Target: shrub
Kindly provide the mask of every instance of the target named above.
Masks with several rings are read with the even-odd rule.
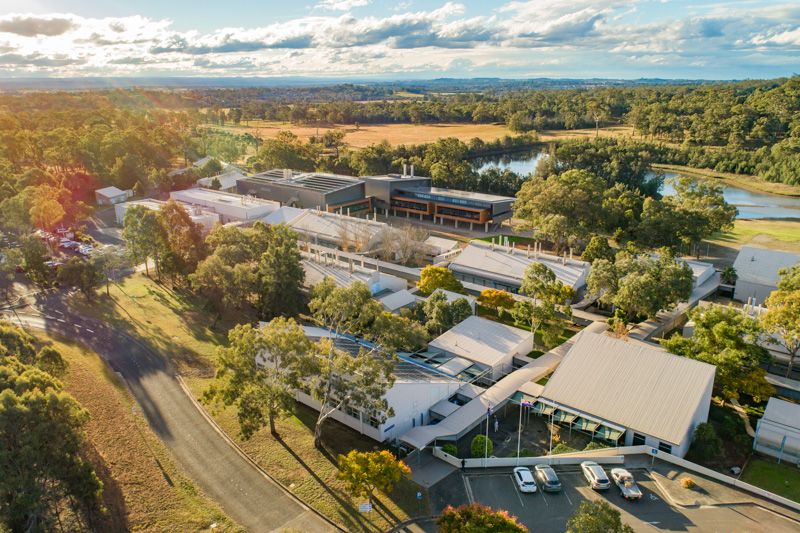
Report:
[[[458,457],[458,450],[456,445],[452,444],[447,444],[443,446],[442,447],[442,451],[446,453],[455,457]]]
[[[694,481],[690,478],[686,477],[688,478],[685,478],[681,479],[681,484],[683,488],[690,489],[694,488],[696,485]]]
[[[552,449],[551,455],[553,455],[577,452],[577,450],[563,443],[560,443]]]
[[[709,423],[701,423],[696,427],[694,435],[693,450],[696,455],[700,460],[704,461],[720,454],[722,447],[722,441],[716,432],[713,426]]]
[[[473,440],[471,444],[471,452],[473,457],[476,458],[490,457],[493,452],[493,444],[491,439],[487,439],[484,435],[477,435]]]
[[[606,448],[610,447],[606,444],[600,442],[592,441],[584,448],[584,451],[589,451],[602,449]]]
[[[539,457],[540,455],[526,448],[522,448],[519,453],[519,457]],[[509,457],[517,457],[517,452],[513,452]]]

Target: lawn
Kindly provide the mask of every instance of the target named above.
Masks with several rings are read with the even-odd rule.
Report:
[[[750,246],[785,251],[795,253],[800,253],[800,220],[790,219],[737,219],[732,230],[715,234],[704,242],[710,244],[707,260],[712,262],[716,268],[722,268],[732,265],[740,249],[744,246]],[[701,260],[706,260],[705,255],[706,250],[701,244]]]
[[[239,443],[264,469],[329,518],[353,531],[383,531],[398,522],[430,513],[426,492],[410,480],[400,483],[388,497],[379,496],[372,514],[358,513],[358,502],[344,492],[344,486],[337,478],[336,456],[354,449],[371,450],[378,444],[333,421],[326,422],[323,438],[325,451],[320,453],[313,445],[314,411],[300,406],[297,416],[279,423],[281,440],[272,439],[267,430],[258,433],[250,441]],[[216,346],[227,342],[225,332],[234,325],[235,317],[226,317],[212,331],[213,314],[203,308],[203,302],[191,294],[159,284],[140,273],[121,280],[120,287],[111,286],[111,297],[105,295],[105,288],[98,289],[96,301],[88,304],[83,296],[75,295],[70,304],[75,310],[97,318],[135,335],[161,353],[169,354],[194,393],[199,396],[212,381]],[[239,433],[235,413],[231,408],[212,415],[226,432],[235,439]],[[423,491],[423,500],[416,500],[417,491]],[[239,320],[245,321],[249,317],[239,316]]]
[[[800,470],[788,464],[781,464],[754,456],[750,458],[740,479],[745,482],[796,502],[800,502]]]
[[[44,346],[51,346],[59,350],[70,365],[69,372],[64,379],[66,390],[90,412],[91,419],[86,427],[87,443],[84,457],[92,463],[104,485],[102,504],[108,511],[102,524],[97,524],[95,530],[110,531],[180,532],[191,531],[206,531],[209,524],[217,523],[221,531],[243,531],[231,522],[215,504],[201,493],[174,462],[169,453],[141,417],[134,417],[132,407],[136,404],[122,383],[97,354],[84,346],[64,339],[32,331],[38,349]]]

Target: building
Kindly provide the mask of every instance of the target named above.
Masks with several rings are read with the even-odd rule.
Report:
[[[778,462],[785,461],[800,465],[800,405],[777,398],[771,396],[769,400],[763,416],[758,422],[753,446],[754,450],[778,458]]]
[[[203,234],[208,234],[216,223],[220,221],[220,216],[216,213],[197,206],[176,202],[185,209],[193,222],[199,226]],[[127,209],[135,205],[141,205],[156,212],[167,202],[153,199],[138,200],[120,203],[115,205],[115,213],[117,222],[120,226],[124,224],[124,217]]]
[[[304,213],[294,218],[288,223],[289,227],[300,235],[300,240],[331,248],[354,252],[364,252],[378,249],[381,241],[381,231],[392,231],[390,227],[384,223],[324,211],[312,210],[306,210]]]
[[[103,188],[95,191],[96,202],[100,205],[111,205],[126,201],[129,198],[133,197],[133,190],[121,190],[113,186]]]
[[[189,189],[180,191],[174,191],[169,194],[172,199],[187,204],[204,207],[208,210],[218,214],[222,223],[255,221],[277,210],[280,206],[277,202],[273,202],[256,198],[205,189]]]
[[[578,336],[536,400],[534,411],[576,431],[588,432],[594,438],[616,445],[646,445],[682,458],[689,449],[696,426],[707,421],[716,368],[712,365],[667,353],[657,345],[620,339],[583,330]]]
[[[778,274],[779,269],[792,267],[800,263],[800,256],[790,253],[744,246],[739,252],[733,266],[736,271],[738,277],[735,283],[734,299],[753,304],[763,304],[768,296],[777,289],[777,284],[781,278]]]
[[[259,220],[269,225],[281,224],[285,224],[289,225],[293,220],[306,213],[306,210],[287,206],[282,206],[272,213]]]
[[[386,311],[393,313],[398,313],[402,308],[410,307],[419,302],[425,302],[427,298],[419,296],[407,290],[402,290],[386,296],[379,300]],[[470,306],[473,314],[475,313],[476,303],[476,299],[470,296],[441,289],[438,289],[434,292],[440,292],[445,295],[447,302],[451,304],[457,299],[462,298],[466,300]]]
[[[313,254],[304,253],[306,258],[302,260],[301,265],[306,273],[304,286],[310,287],[320,283],[327,278],[331,278],[339,287],[346,287],[357,281],[363,282],[369,286],[373,296],[379,297],[406,290],[408,282],[402,278],[364,268],[356,264],[344,264],[333,261],[317,261],[313,259]]]
[[[466,364],[465,368],[475,363],[480,369],[487,372],[487,377],[496,381],[513,370],[515,357],[529,355],[533,349],[534,336],[531,332],[475,316],[471,316],[429,343],[428,352],[440,352],[460,359]]]
[[[366,182],[366,194],[373,199],[376,208],[389,211],[395,215],[404,213],[408,219],[413,215],[421,220],[425,218],[443,224],[445,220],[453,221],[456,227],[462,222],[469,224],[469,228],[473,230],[474,224],[483,224],[487,232],[490,224],[497,224],[512,217],[512,205],[517,199],[489,194],[446,189],[432,186],[432,179],[423,177],[413,177],[413,168],[410,176],[394,174],[359,178]]]
[[[228,165],[224,172],[223,172],[217,176],[202,178],[196,181],[200,187],[212,189],[212,184],[215,179],[219,180],[221,188],[217,189],[221,192],[234,193],[238,192],[237,184],[239,180],[247,176],[238,169],[238,168]]]
[[[555,273],[557,279],[577,292],[585,286],[590,266],[588,262],[565,257],[559,258],[555,256],[522,249],[497,245],[481,241],[474,240],[450,263],[449,268],[460,281],[486,287],[504,290],[513,293],[518,293],[527,268],[531,264],[537,262],[545,264]]]
[[[347,176],[315,172],[300,172],[289,169],[275,169],[238,180],[238,191],[242,194],[246,194],[278,202],[282,205],[286,205],[299,208],[313,208],[333,212],[354,215],[372,212],[371,203],[365,192],[365,184],[361,179]]]
[[[214,159],[210,156],[206,156],[200,159],[199,159],[193,163],[194,168],[199,168],[203,166],[207,163]]]

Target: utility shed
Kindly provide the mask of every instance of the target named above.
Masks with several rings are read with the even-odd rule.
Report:
[[[788,461],[794,464],[800,463],[800,405],[777,398],[771,396],[769,400],[763,416],[758,422],[754,444],[754,450],[775,457],[780,461]]]
[[[439,351],[474,362],[485,371],[491,369],[491,380],[497,380],[512,370],[513,358],[518,355],[528,355],[533,349],[533,342],[534,336],[531,332],[475,316],[471,316],[430,343],[427,349]]]
[[[777,270],[797,265],[800,260],[800,256],[790,253],[744,246],[739,252],[733,266],[736,270],[738,277],[735,284],[734,299],[745,302],[753,298],[752,304],[763,304],[768,296],[774,291],[780,278]]]
[[[101,205],[113,205],[124,201],[133,196],[133,190],[122,190],[113,186],[103,188],[101,189],[95,190],[96,202]]]
[[[632,342],[584,330],[576,340],[544,388],[538,401],[578,421],[589,420],[608,430],[600,437],[626,445],[646,445],[683,458],[691,444],[695,427],[707,419],[716,368],[712,365],[668,353],[659,346]]]

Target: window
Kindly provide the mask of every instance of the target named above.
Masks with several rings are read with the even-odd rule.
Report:
[[[360,411],[349,406],[348,405],[345,409],[345,414],[358,420],[360,420]]]
[[[658,450],[667,453],[671,454],[672,452],[672,445],[663,442],[659,442]]]
[[[372,417],[370,417],[367,421],[368,425],[372,426],[370,427],[378,428],[380,427],[380,423],[376,418]]]
[[[633,446],[644,445],[646,444],[646,437],[643,435],[636,433],[633,434],[632,444]]]

